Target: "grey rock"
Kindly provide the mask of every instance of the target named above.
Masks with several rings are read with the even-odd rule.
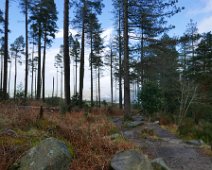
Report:
[[[196,140],[190,140],[185,142],[190,145],[198,146],[202,145],[202,141]]]
[[[36,146],[32,148],[20,159],[9,169],[13,170],[68,170],[72,159],[72,157],[67,147],[63,142],[58,140],[54,138],[48,138],[42,141],[41,142],[41,143]]]
[[[126,122],[125,125],[125,126],[129,128],[133,128],[141,125],[145,123],[142,121],[128,121],[130,122]]]
[[[124,137],[129,138],[134,138],[135,137],[134,132],[135,131],[129,130],[128,131],[124,131],[123,133]]]
[[[170,169],[166,164],[162,158],[158,158],[153,160],[152,159],[151,163],[154,169],[155,170],[170,170]]]
[[[139,115],[134,115],[136,116],[132,116],[132,119],[135,121],[144,121],[144,120],[143,116]]]
[[[110,166],[111,170],[153,170],[151,164],[151,162],[142,154],[141,154],[134,150],[128,150],[126,151],[120,152],[115,155],[114,156],[111,161]]]
[[[103,138],[108,139],[115,140],[115,139],[123,137],[122,136],[122,135],[118,133],[114,133],[116,134],[113,134],[109,136],[106,136]]]

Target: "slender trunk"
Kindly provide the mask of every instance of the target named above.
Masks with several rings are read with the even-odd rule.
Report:
[[[127,119],[131,116],[130,99],[130,90],[129,73],[129,49],[128,45],[129,41],[128,30],[128,0],[124,0],[124,113],[125,119]]]
[[[61,68],[61,96],[60,94],[61,98],[63,98],[63,77],[62,66]]]
[[[29,56],[28,51],[28,0],[27,0],[25,6],[25,32],[26,36],[25,34],[26,38],[26,54],[25,69],[25,98],[27,98],[28,86],[28,54]]]
[[[3,98],[6,99],[7,97],[7,85],[8,69],[8,35],[9,29],[8,31],[9,21],[9,0],[5,0],[5,23],[4,38],[4,74],[3,89]]]
[[[44,38],[44,42],[43,57],[43,65],[42,74],[42,78],[43,82],[42,80],[43,86],[42,91],[43,89],[42,96],[42,100],[45,101],[45,71],[46,57],[46,40],[47,42],[46,32]]]
[[[119,108],[121,109],[123,108],[122,101],[122,69],[121,71],[122,65],[122,44],[121,40],[122,42],[121,37],[121,19],[120,8],[119,11],[119,19],[118,28],[119,44]]]
[[[92,49],[93,43],[93,39],[92,35],[93,37],[92,32],[91,30],[90,46],[91,50],[90,48],[91,51],[90,56],[90,60],[91,74],[91,106],[95,105],[93,103],[93,47]]]
[[[78,85],[77,79],[78,81],[77,77],[78,75],[77,74],[78,70],[77,65],[77,56],[76,54],[75,63],[75,69],[76,73],[75,82],[76,83],[75,86],[75,96],[77,93],[77,83]]]
[[[31,81],[31,98],[33,98],[33,88],[34,82],[33,84],[34,78],[34,60],[33,62],[34,56],[34,46],[33,44],[32,59],[31,57],[32,63],[31,62],[32,67],[31,70],[32,74]]]
[[[113,55],[112,44],[111,47],[111,56],[110,54],[111,58],[110,56],[111,61],[109,62],[111,62],[110,64],[111,70],[111,74],[110,72],[111,76],[110,74],[111,80],[111,103],[113,106]]]
[[[100,91],[101,93],[100,84],[100,68],[98,65],[98,104],[100,108],[101,104],[101,94]]]
[[[143,28],[142,28],[141,43],[141,56],[140,60],[141,64],[141,85],[143,85],[144,81],[144,70],[143,66],[144,62],[143,64],[144,54],[144,35]]]
[[[11,76],[12,64],[12,60],[10,63],[10,68],[9,66],[10,70],[9,68],[9,74],[8,87],[8,94],[10,97],[10,88],[11,80]]]
[[[15,59],[15,69],[14,82],[14,100],[16,97],[16,89],[17,75],[17,54],[16,52]]]
[[[41,27],[39,24],[39,28],[38,43],[38,63],[37,78],[37,99],[39,100],[41,96]]]
[[[68,106],[70,103],[70,65],[69,48],[69,0],[64,0],[64,76],[65,82],[64,86],[65,92],[65,101]]]
[[[36,72],[37,72],[35,69],[35,96],[37,96],[37,77],[36,74],[37,76]]]
[[[80,105],[82,108],[83,92],[83,88],[84,72],[84,49],[85,37],[84,33],[85,35],[85,7],[86,9],[85,4],[85,0],[84,1],[83,13],[82,30],[81,46],[81,52],[80,67],[80,80],[79,84],[80,82],[79,89],[79,95]]]
[[[1,77],[0,82],[1,80],[0,85],[0,90],[2,90],[3,84],[3,63],[4,65],[3,61],[4,63],[3,54],[1,51]]]
[[[54,89],[55,85],[54,82],[54,78],[53,76],[53,80],[52,84],[53,82],[52,86],[53,84],[52,93],[52,99],[54,96]]]
[[[56,97],[58,97],[58,66],[57,68],[57,72],[56,77],[57,75],[56,79],[57,83],[56,81]]]

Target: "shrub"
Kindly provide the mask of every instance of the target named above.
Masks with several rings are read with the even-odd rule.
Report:
[[[3,91],[4,90],[0,89],[0,101],[2,100],[6,100],[3,98],[4,94],[3,96]],[[9,99],[9,94],[7,92],[6,97],[6,99]]]
[[[62,98],[56,97],[49,97],[51,98],[46,98],[45,101],[46,104],[50,106],[59,106],[61,99]]]
[[[138,99],[143,109],[146,113],[151,114],[158,112],[161,109],[163,101],[162,97],[161,90],[156,83],[152,82],[148,82],[146,83],[145,83],[139,95],[138,94]]]

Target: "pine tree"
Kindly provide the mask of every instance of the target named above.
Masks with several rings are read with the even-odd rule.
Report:
[[[65,82],[64,80],[65,96],[65,100],[67,107],[70,103],[70,64],[69,47],[69,6],[70,4],[69,0],[64,0],[64,36],[63,43],[64,47],[63,51],[64,57],[64,76]]]
[[[20,0],[20,7],[22,8],[22,12],[25,16],[25,42],[26,40],[25,47],[25,98],[27,97],[28,87],[28,69],[29,71],[28,66],[29,65],[28,62],[29,58],[28,45],[29,45],[28,41],[29,37],[28,39],[28,33],[29,17],[28,18],[29,14],[30,2],[29,0]]]
[[[79,95],[80,105],[82,106],[83,95],[84,77],[84,70],[85,46],[85,35],[88,31],[89,14],[93,14],[100,15],[104,6],[102,2],[102,0],[77,0],[79,1],[75,2],[75,14],[76,14],[75,18],[72,23],[74,24],[76,28],[81,29],[81,47],[80,66],[80,74],[79,91]]]
[[[6,99],[7,97],[7,85],[8,69],[8,59],[9,55],[8,52],[9,54],[8,47],[8,36],[9,28],[8,30],[9,24],[9,0],[5,0],[5,12],[4,27],[4,70],[3,85],[3,98]]]
[[[15,40],[13,44],[11,44],[11,48],[10,49],[15,60],[15,68],[14,83],[14,100],[16,97],[16,89],[17,73],[17,62],[21,63],[20,57],[21,59],[21,53],[23,53],[25,44],[24,41],[24,37],[22,36],[20,36],[16,39]]]

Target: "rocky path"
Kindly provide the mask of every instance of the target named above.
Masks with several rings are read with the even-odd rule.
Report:
[[[173,134],[168,131],[163,129],[157,124],[144,122],[144,124],[133,128],[122,127],[122,119],[117,117],[112,119],[114,123],[118,126],[123,134],[123,136],[137,145],[151,158],[163,158],[167,165],[173,170],[212,170],[212,157],[207,156],[200,153],[198,146],[188,144],[179,139]],[[141,137],[143,133],[141,133],[143,129],[147,129],[153,131],[157,138]]]

